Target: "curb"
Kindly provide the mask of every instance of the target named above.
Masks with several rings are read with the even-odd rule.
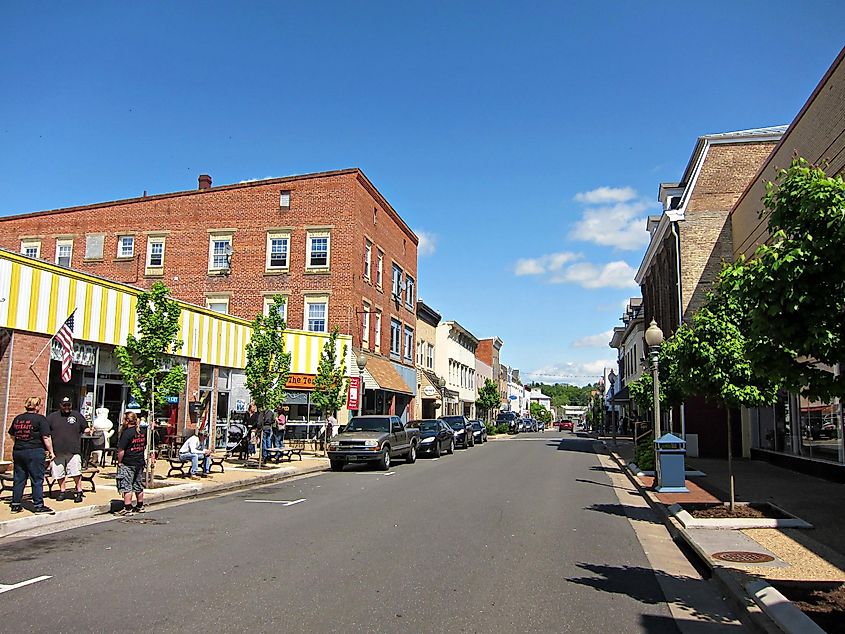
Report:
[[[687,545],[703,565],[707,567],[720,590],[725,593],[736,613],[744,615],[748,618],[742,620],[745,625],[750,625],[758,632],[764,632],[768,634],[797,634],[807,631],[802,629],[783,629],[783,625],[768,612],[766,605],[758,603],[742,585],[737,577],[721,567],[714,567],[708,557],[680,524],[669,515],[668,508],[656,499],[642,484],[630,470],[624,459],[608,447],[608,454],[621,469],[666,527],[674,541]],[[798,609],[784,598],[792,609],[804,616]],[[775,592],[774,588],[763,582],[765,586]]]
[[[257,485],[265,485],[300,475],[325,471],[329,468],[321,464],[299,470],[290,466],[270,473],[261,473],[252,478],[232,481],[206,484],[181,484],[158,490],[145,491],[145,506],[158,504],[175,500],[195,498],[222,492],[246,488]],[[113,506],[109,503],[79,507],[57,512],[53,515],[33,515],[0,522],[0,539],[24,531],[74,520],[83,519],[110,513]]]

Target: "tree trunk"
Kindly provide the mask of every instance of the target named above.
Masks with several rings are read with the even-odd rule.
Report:
[[[732,514],[735,509],[735,491],[732,458],[732,434],[731,413],[728,409],[727,427],[728,439],[727,446],[728,454],[727,459],[729,479],[729,493],[730,497],[729,504],[729,509]]]

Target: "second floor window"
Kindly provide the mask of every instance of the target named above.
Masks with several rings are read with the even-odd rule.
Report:
[[[404,332],[404,356],[407,361],[413,361],[413,330],[405,325]]]
[[[117,258],[130,258],[134,256],[134,236],[120,236],[118,239],[118,249]]]
[[[371,278],[371,266],[372,248],[372,244],[367,240],[365,244],[364,263],[364,271],[363,276],[365,280],[369,281]]]
[[[72,262],[73,240],[69,241],[57,241],[56,252],[56,263],[61,266],[70,267]]]
[[[371,308],[369,304],[364,303],[363,307],[362,320],[362,341],[365,345],[367,348],[369,343],[370,321],[370,312]]]
[[[381,338],[382,330],[381,332],[382,315],[381,311],[377,310],[375,314],[374,333],[374,349],[379,352],[380,348],[381,342]]]
[[[401,268],[394,264],[392,270],[392,294],[396,297],[401,297],[402,287],[402,275],[403,273]]]
[[[390,335],[391,333],[390,351],[392,355],[399,356],[401,355],[401,323],[395,319],[391,319],[390,327],[391,329]]]
[[[380,250],[377,255],[376,281],[377,288],[381,289],[383,285],[383,263],[384,255]]]
[[[326,269],[329,267],[330,255],[330,237],[328,233],[322,232],[308,234],[307,242],[308,250],[306,264],[306,269]]]
[[[267,269],[278,270],[287,269],[289,265],[289,235],[270,234],[268,237],[268,254]]]
[[[307,330],[314,332],[327,332],[327,304],[323,301],[315,301],[307,303]]]
[[[232,244],[231,237],[216,237],[212,236],[210,247],[209,269],[219,271],[228,270],[229,266]]]
[[[148,267],[163,267],[164,249],[164,240],[151,240],[149,244]]]
[[[429,343],[426,346],[426,359],[425,364],[426,368],[430,369],[434,369],[434,346]]]
[[[413,278],[409,276],[406,276],[406,306],[409,308],[413,308],[415,296],[415,282]]]

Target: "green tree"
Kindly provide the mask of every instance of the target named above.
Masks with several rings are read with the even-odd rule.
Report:
[[[314,389],[312,393],[312,400],[325,415],[337,413],[345,404],[349,380],[344,378],[347,347],[344,343],[339,359],[337,352],[337,340],[339,332],[336,326],[332,331],[323,347],[314,384]]]
[[[551,422],[551,412],[539,403],[535,402],[531,402],[529,407],[529,411],[531,416],[540,422],[546,423],[547,424]]]
[[[178,353],[184,343],[179,338],[179,317],[181,309],[179,303],[169,297],[169,288],[157,281],[150,290],[138,294],[136,306],[136,323],[140,336],[136,338],[132,333],[128,334],[126,345],[115,347],[115,354],[121,374],[132,395],[147,412],[149,422],[154,423],[156,409],[165,403],[168,396],[177,396],[185,389],[186,377],[182,366],[172,362],[171,356]],[[148,444],[151,450],[146,472],[147,482],[152,481],[152,457],[154,453],[152,424],[148,428]]]
[[[476,407],[485,413],[485,418],[489,421],[491,412],[502,404],[497,384],[490,379],[486,378],[483,385],[479,389],[479,397],[476,402]]]
[[[779,386],[767,376],[756,371],[756,367],[748,358],[749,342],[740,330],[741,310],[729,297],[712,293],[706,303],[693,317],[691,323],[682,325],[662,346],[660,357],[661,380],[665,371],[668,379],[667,386],[679,397],[686,398],[693,395],[700,395],[726,408],[753,407],[775,402]],[[735,504],[731,438],[731,417],[728,411],[727,439],[730,492],[730,507],[732,512]]]
[[[272,297],[272,303],[268,315],[258,314],[252,324],[252,335],[246,349],[247,359],[245,370],[247,388],[259,412],[274,409],[282,404],[285,398],[285,389],[291,366],[291,353],[285,352],[284,332],[287,324],[281,315],[285,300],[280,294]]]
[[[845,183],[841,175],[829,176],[821,169],[798,157],[789,167],[778,172],[775,183],[768,183],[761,218],[766,218],[770,239],[758,247],[752,259],[741,259],[724,269],[719,279],[719,291],[734,303],[743,316],[741,327],[747,342],[747,354],[751,363],[775,382],[814,399],[830,400],[834,397],[845,397],[845,374],[835,375],[830,368],[845,359],[845,205]]]

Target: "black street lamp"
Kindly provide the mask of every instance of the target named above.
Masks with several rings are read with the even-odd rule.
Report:
[[[360,384],[360,397],[358,412],[359,416],[363,415],[364,403],[365,387],[364,370],[367,364],[367,356],[362,352],[357,356],[356,363],[359,370]]]
[[[445,378],[440,377],[438,381],[439,388],[440,388],[442,408],[443,408],[441,415],[447,415],[446,409],[446,405],[445,390],[446,382]]]

